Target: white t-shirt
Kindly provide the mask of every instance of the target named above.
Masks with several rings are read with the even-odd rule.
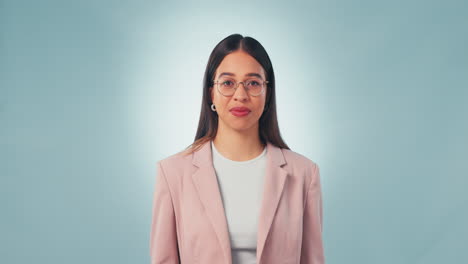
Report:
[[[212,156],[214,168],[216,172],[227,220],[231,244],[232,264],[256,264],[258,217],[260,211],[267,157],[266,156],[267,149],[266,146],[260,155],[250,160],[244,161],[233,161],[221,155],[211,141]]]

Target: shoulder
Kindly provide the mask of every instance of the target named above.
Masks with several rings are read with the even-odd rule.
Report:
[[[185,177],[193,174],[194,168],[192,164],[193,154],[189,154],[184,150],[183,150],[173,154],[166,156],[161,159],[157,161],[157,165],[164,176],[170,187],[171,185],[173,190],[177,190],[176,186],[183,182]]]
[[[311,169],[315,169],[315,167],[318,167],[317,163],[304,155],[289,149],[281,149],[282,151],[287,164],[294,167],[298,168],[302,168],[306,169],[307,168]]]
[[[302,179],[307,183],[311,181],[317,181],[320,176],[319,171],[319,167],[317,163],[313,160],[309,158],[304,155],[289,149],[281,149],[283,153],[286,163],[283,167],[284,168],[293,175]]]
[[[186,155],[186,151],[180,151],[176,153],[162,158],[156,162],[165,170],[172,170],[176,168],[184,167],[191,164],[192,160],[192,154]]]

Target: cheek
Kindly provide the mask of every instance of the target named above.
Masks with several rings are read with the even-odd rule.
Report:
[[[259,98],[258,102],[256,104],[258,111],[261,111],[262,112],[266,104],[265,99],[266,98]]]
[[[221,98],[219,97],[214,100],[216,100],[215,103],[216,107],[219,111],[217,112],[224,113],[222,112],[227,112],[229,110],[228,107],[229,100],[225,98]]]

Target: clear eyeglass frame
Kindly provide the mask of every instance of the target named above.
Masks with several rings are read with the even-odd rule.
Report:
[[[242,83],[247,90],[250,95],[255,96],[259,96],[264,93],[265,89],[265,85],[270,82],[268,81],[264,81],[261,83],[262,87],[262,90],[257,94],[251,94],[251,93],[248,87],[246,87],[244,82],[243,81],[239,82],[235,81],[234,80],[235,86],[233,89],[233,93],[229,95],[224,94],[220,91],[219,86],[219,80],[213,80],[214,83],[217,87],[218,92],[224,96],[228,97],[234,95],[236,91],[239,86],[240,83]]]

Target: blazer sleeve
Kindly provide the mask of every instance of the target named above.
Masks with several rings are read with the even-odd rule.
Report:
[[[301,254],[300,263],[303,264],[325,264],[324,248],[322,239],[323,223],[322,195],[321,186],[320,173],[318,165],[314,163],[312,169],[312,176],[306,196],[303,220],[303,233]]]
[[[152,217],[150,239],[150,252],[151,264],[179,264],[180,259],[178,245],[175,214],[171,195],[167,181],[160,161],[157,164],[157,174],[153,198]]]

